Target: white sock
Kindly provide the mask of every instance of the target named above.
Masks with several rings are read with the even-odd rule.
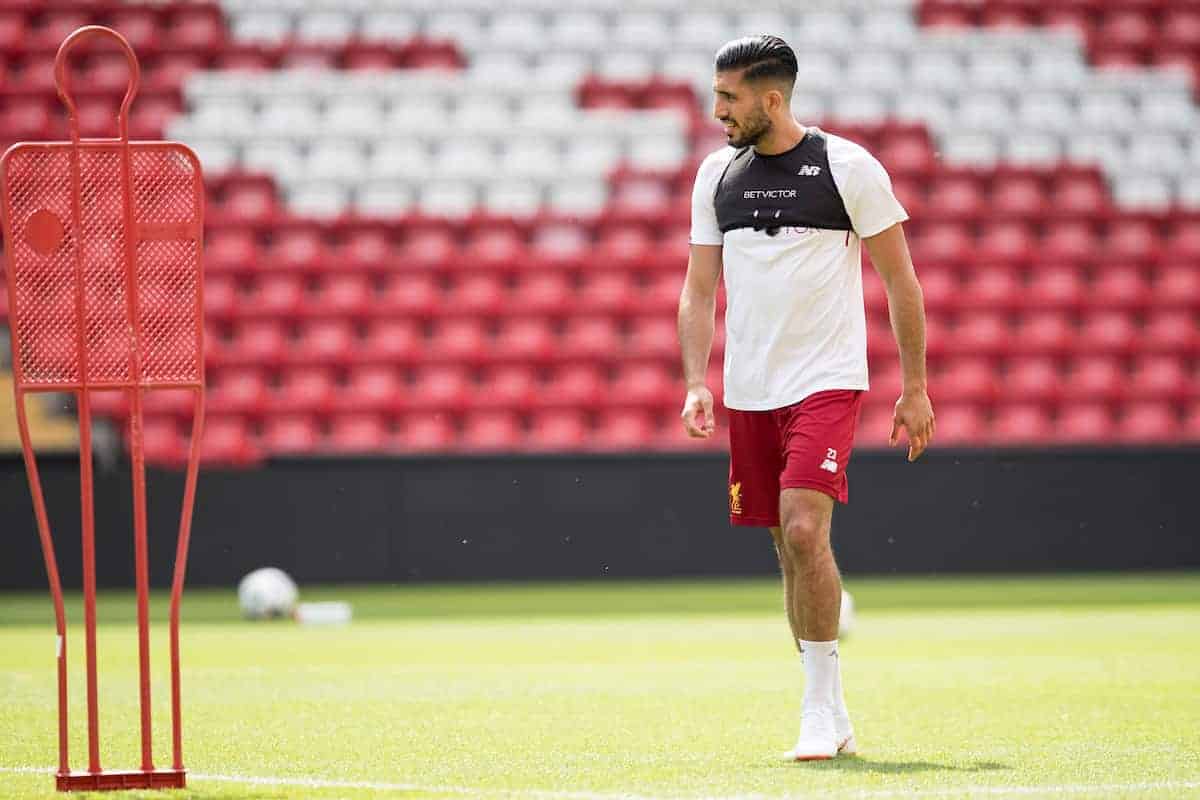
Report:
[[[838,682],[838,663],[837,640],[822,642],[815,642],[802,640],[800,644],[804,663],[806,682],[803,701],[804,707],[820,706],[835,709],[835,686]]]
[[[833,695],[834,693],[834,706],[835,716],[841,719],[848,720],[848,712],[845,701],[840,670],[840,655],[835,659],[836,663]]]

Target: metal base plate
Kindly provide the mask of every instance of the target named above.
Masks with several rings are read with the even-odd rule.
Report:
[[[97,773],[85,772],[74,772],[56,775],[56,787],[58,791],[93,791],[116,790],[186,788],[186,769],[157,769],[150,771],[105,771]]]

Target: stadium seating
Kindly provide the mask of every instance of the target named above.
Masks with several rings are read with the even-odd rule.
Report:
[[[66,136],[49,69],[59,41],[80,23],[105,22],[122,29],[142,56],[143,85],[130,122],[135,136],[180,138],[195,147],[206,167],[209,196],[205,286],[212,417],[202,448],[207,459],[245,465],[268,455],[311,453],[717,448],[681,438],[674,314],[684,270],[691,184],[698,161],[721,140],[706,118],[713,49],[734,34],[775,29],[794,43],[803,60],[796,112],[872,149],[887,167],[912,218],[906,228],[925,291],[932,389],[939,408],[939,441],[959,445],[1162,443],[1200,439],[1200,125],[1191,77],[1200,74],[1200,7],[1191,2],[856,2],[785,11],[686,10],[670,0],[557,8],[529,0],[499,6],[456,0],[440,6],[333,9],[315,2],[87,3],[81,1],[0,11],[0,97],[0,138],[1,142]],[[883,285],[867,267],[864,282],[873,383],[860,425],[860,447],[884,444],[899,380]],[[84,132],[103,135],[125,80],[123,65],[98,52],[76,65]],[[147,446],[150,459],[176,465],[182,457],[186,405],[164,401],[149,410]],[[116,396],[100,410],[120,420],[127,411]],[[723,326],[718,325],[714,367],[723,353]]]

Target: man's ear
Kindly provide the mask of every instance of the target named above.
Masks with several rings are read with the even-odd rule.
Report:
[[[785,105],[785,99],[783,93],[778,89],[768,89],[764,97],[766,111],[771,114],[779,112]]]

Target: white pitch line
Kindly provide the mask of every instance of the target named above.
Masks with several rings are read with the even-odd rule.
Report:
[[[751,794],[720,796],[727,800],[776,800],[826,798],[859,798],[863,799],[981,796],[995,797],[1039,795],[1104,795],[1125,791],[1168,791],[1200,788],[1200,780],[1094,784],[1069,784],[1034,786],[972,785],[931,789],[886,789],[775,795]],[[598,792],[521,789],[487,789],[467,787],[433,786],[402,783],[296,777],[214,775],[189,773],[189,778],[194,780],[265,786],[275,786],[320,789],[357,789],[379,791],[423,792],[471,797],[528,797],[546,800],[668,800],[644,795],[616,792]],[[0,773],[51,775],[56,771],[52,768],[22,766],[0,767]]]

